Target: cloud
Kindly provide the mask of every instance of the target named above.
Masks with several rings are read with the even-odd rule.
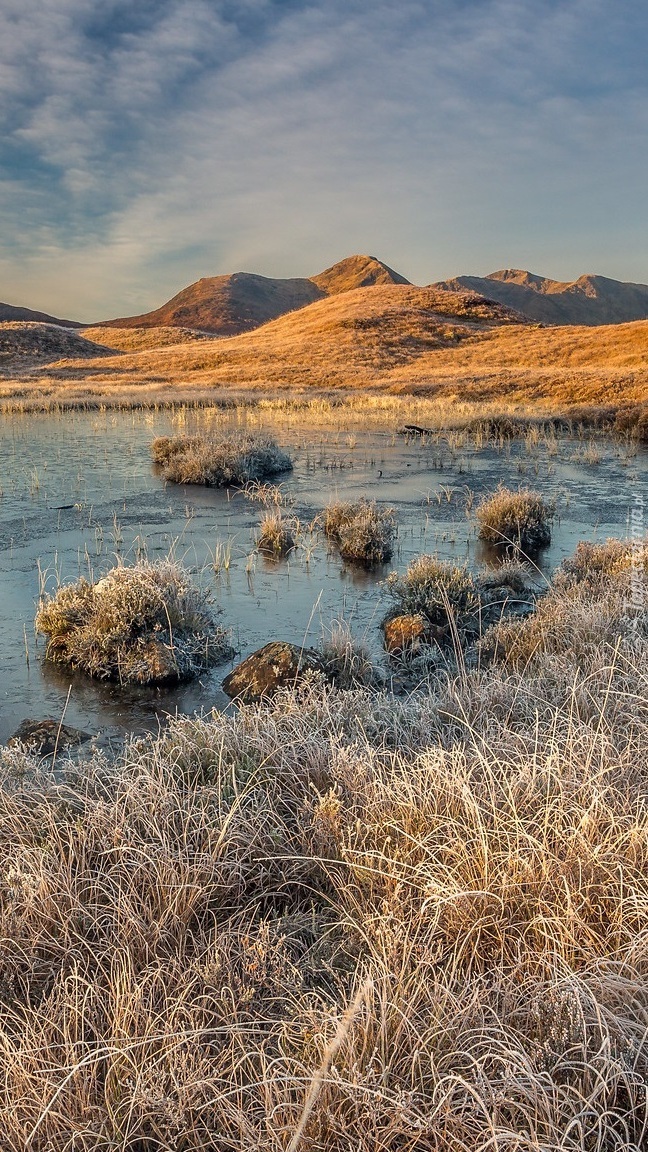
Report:
[[[601,0],[549,0],[538,6],[511,0],[405,0],[290,2],[283,0],[143,0],[136,6],[113,2],[5,0],[0,18],[0,106],[5,109],[0,190],[0,295],[89,317],[151,308],[192,278],[242,267],[277,275],[309,274],[351,251],[373,251],[418,282],[511,264],[531,265],[552,275],[576,275],[585,268],[641,279],[638,246],[648,165],[644,148],[648,103],[643,64],[648,18],[639,2],[623,0],[613,10]]]

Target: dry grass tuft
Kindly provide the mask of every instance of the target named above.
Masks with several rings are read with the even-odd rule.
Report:
[[[381,506],[372,501],[362,499],[356,502],[337,501],[329,504],[321,516],[322,527],[327,538],[335,543],[343,559],[369,566],[387,562],[391,558],[396,530],[395,509]]]
[[[176,563],[163,561],[156,563],[141,562],[130,568],[119,565],[94,585],[84,580],[61,587],[52,595],[41,598],[35,622],[36,629],[47,636],[46,659],[96,678],[143,684],[182,680],[195,676],[232,653],[225,631],[216,624],[205,594],[193,586],[187,573]]]
[[[557,663],[553,674],[562,678],[567,670],[576,670],[608,658],[609,651],[620,643],[636,645],[648,638],[648,545],[638,545],[634,549],[626,542],[610,540],[597,546],[581,542],[572,558],[566,561],[547,592],[538,602],[534,613],[522,621],[504,621],[487,632],[480,644],[483,655],[503,663],[508,669],[525,674],[539,666]],[[637,599],[644,605],[637,610]]]
[[[518,550],[534,552],[549,545],[551,538],[550,524],[554,511],[554,506],[544,500],[541,494],[524,489],[514,492],[501,486],[493,495],[483,500],[476,509],[480,538],[490,545],[512,547]]]
[[[453,621],[460,629],[477,622],[480,605],[479,589],[467,568],[446,563],[431,555],[422,555],[411,562],[404,575],[390,574],[387,583],[388,590],[397,603],[399,613],[424,616],[434,627],[446,629]]]
[[[217,440],[203,436],[183,437],[157,437],[151,448],[154,462],[162,466],[165,479],[179,484],[196,484],[218,487],[230,485],[243,485],[292,470],[292,462],[289,456],[269,437],[240,434]]]
[[[284,515],[280,507],[273,511],[268,511],[262,518],[257,538],[257,547],[260,552],[278,558],[285,556],[295,547],[299,530],[299,521],[295,516]]]
[[[573,556],[563,562],[562,570],[568,581],[577,582],[585,581],[591,584],[604,584],[612,578],[628,572],[633,563],[633,546],[630,541],[611,538],[603,543],[594,543],[580,541]],[[639,548],[635,551],[637,562],[644,566],[646,559],[643,549]]]
[[[353,636],[349,624],[342,619],[334,622],[326,632],[321,648],[321,652],[325,665],[327,674],[334,685],[341,689],[347,689],[361,687],[376,687],[380,682],[380,676],[372,660],[368,646]]]

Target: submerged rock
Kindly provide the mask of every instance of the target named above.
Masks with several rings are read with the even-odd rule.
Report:
[[[8,747],[23,745],[36,754],[42,756],[52,755],[57,750],[61,750],[77,747],[91,739],[91,735],[75,728],[62,724],[58,721],[50,719],[36,720],[27,718],[23,721],[7,742]]]
[[[314,649],[304,648],[287,642],[275,641],[267,644],[248,657],[233,669],[223,680],[222,686],[226,694],[245,703],[254,703],[271,694],[280,687],[293,685],[306,671],[326,672],[325,665],[321,656]]]

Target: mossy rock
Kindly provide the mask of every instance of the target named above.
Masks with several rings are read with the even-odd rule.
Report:
[[[292,686],[307,672],[326,672],[324,661],[316,651],[286,642],[276,641],[267,644],[248,657],[233,669],[225,678],[222,685],[227,695],[245,703],[255,703],[266,697],[271,696],[276,690],[285,686]]]

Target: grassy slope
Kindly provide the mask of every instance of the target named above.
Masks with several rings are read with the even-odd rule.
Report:
[[[22,380],[21,387],[67,392],[73,382],[79,394],[145,392],[208,389],[215,385],[270,390],[286,388],[322,391],[341,388],[424,393],[440,398],[521,404],[530,400],[547,408],[578,404],[628,404],[643,401],[648,390],[648,321],[595,328],[541,328],[511,321],[515,316],[500,305],[471,304],[477,297],[391,284],[356,290],[322,300],[240,336],[189,343],[90,362],[65,361],[48,368],[38,379]],[[11,386],[6,386],[0,395],[11,396]]]

